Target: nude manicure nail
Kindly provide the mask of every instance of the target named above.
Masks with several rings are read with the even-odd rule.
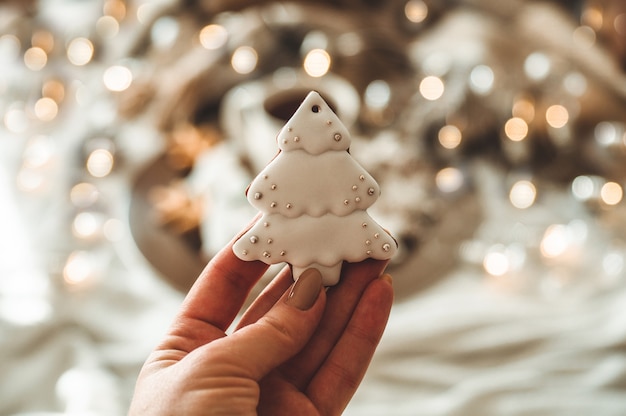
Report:
[[[318,297],[322,287],[322,277],[319,271],[316,269],[311,268],[304,271],[297,280],[287,298],[286,303],[301,310],[307,310],[312,307]]]

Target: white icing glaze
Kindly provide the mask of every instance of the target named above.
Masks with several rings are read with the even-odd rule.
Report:
[[[278,135],[278,144],[281,151],[251,183],[247,195],[249,202],[264,214],[259,221],[233,244],[233,252],[242,260],[260,260],[268,264],[287,262],[292,265],[295,279],[310,266],[321,270],[325,286],[338,283],[343,261],[356,262],[369,258],[382,260],[391,258],[397,251],[396,241],[365,212],[378,198],[380,189],[373,177],[349,154],[350,135],[345,127],[317,92],[309,93],[301,105]]]

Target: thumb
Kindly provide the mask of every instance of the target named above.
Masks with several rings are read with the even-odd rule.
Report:
[[[325,304],[325,292],[322,285],[322,277],[319,271],[315,269],[307,269],[294,284],[268,312],[256,322],[243,327],[223,340],[229,344],[228,350],[237,358],[239,368],[245,372],[248,377],[259,380],[301,350],[312,335],[319,323]]]

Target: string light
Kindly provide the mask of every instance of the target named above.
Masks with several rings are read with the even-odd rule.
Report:
[[[52,121],[57,115],[58,111],[58,106],[56,102],[52,99],[47,97],[43,97],[38,100],[35,104],[34,109],[35,116],[40,120],[46,122]]]
[[[215,24],[211,24],[202,28],[199,34],[199,38],[201,45],[205,48],[209,50],[215,50],[220,48],[225,45],[228,39],[228,33],[226,29],[222,26]]]
[[[535,81],[540,81],[545,79],[548,75],[551,69],[551,63],[549,58],[544,53],[538,52],[534,52],[527,57],[524,62],[524,70],[528,78]]]
[[[436,174],[435,178],[435,182],[439,190],[445,193],[452,193],[458,191],[462,187],[464,183],[464,179],[463,175],[459,169],[452,167],[448,167],[443,169],[442,169]]]

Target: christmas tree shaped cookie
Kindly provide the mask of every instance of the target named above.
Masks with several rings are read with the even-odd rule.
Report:
[[[397,242],[365,212],[378,198],[380,190],[375,180],[349,153],[350,135],[347,129],[318,93],[311,91],[277,136],[280,152],[259,174],[250,185],[247,192],[248,201],[263,213],[254,226],[235,242],[233,249],[236,256],[243,260],[260,260],[268,264],[286,262],[292,265],[294,280],[307,268],[316,268],[321,272],[326,286],[335,285],[339,280],[343,261],[356,262],[371,258],[383,260],[391,258],[397,250]]]

